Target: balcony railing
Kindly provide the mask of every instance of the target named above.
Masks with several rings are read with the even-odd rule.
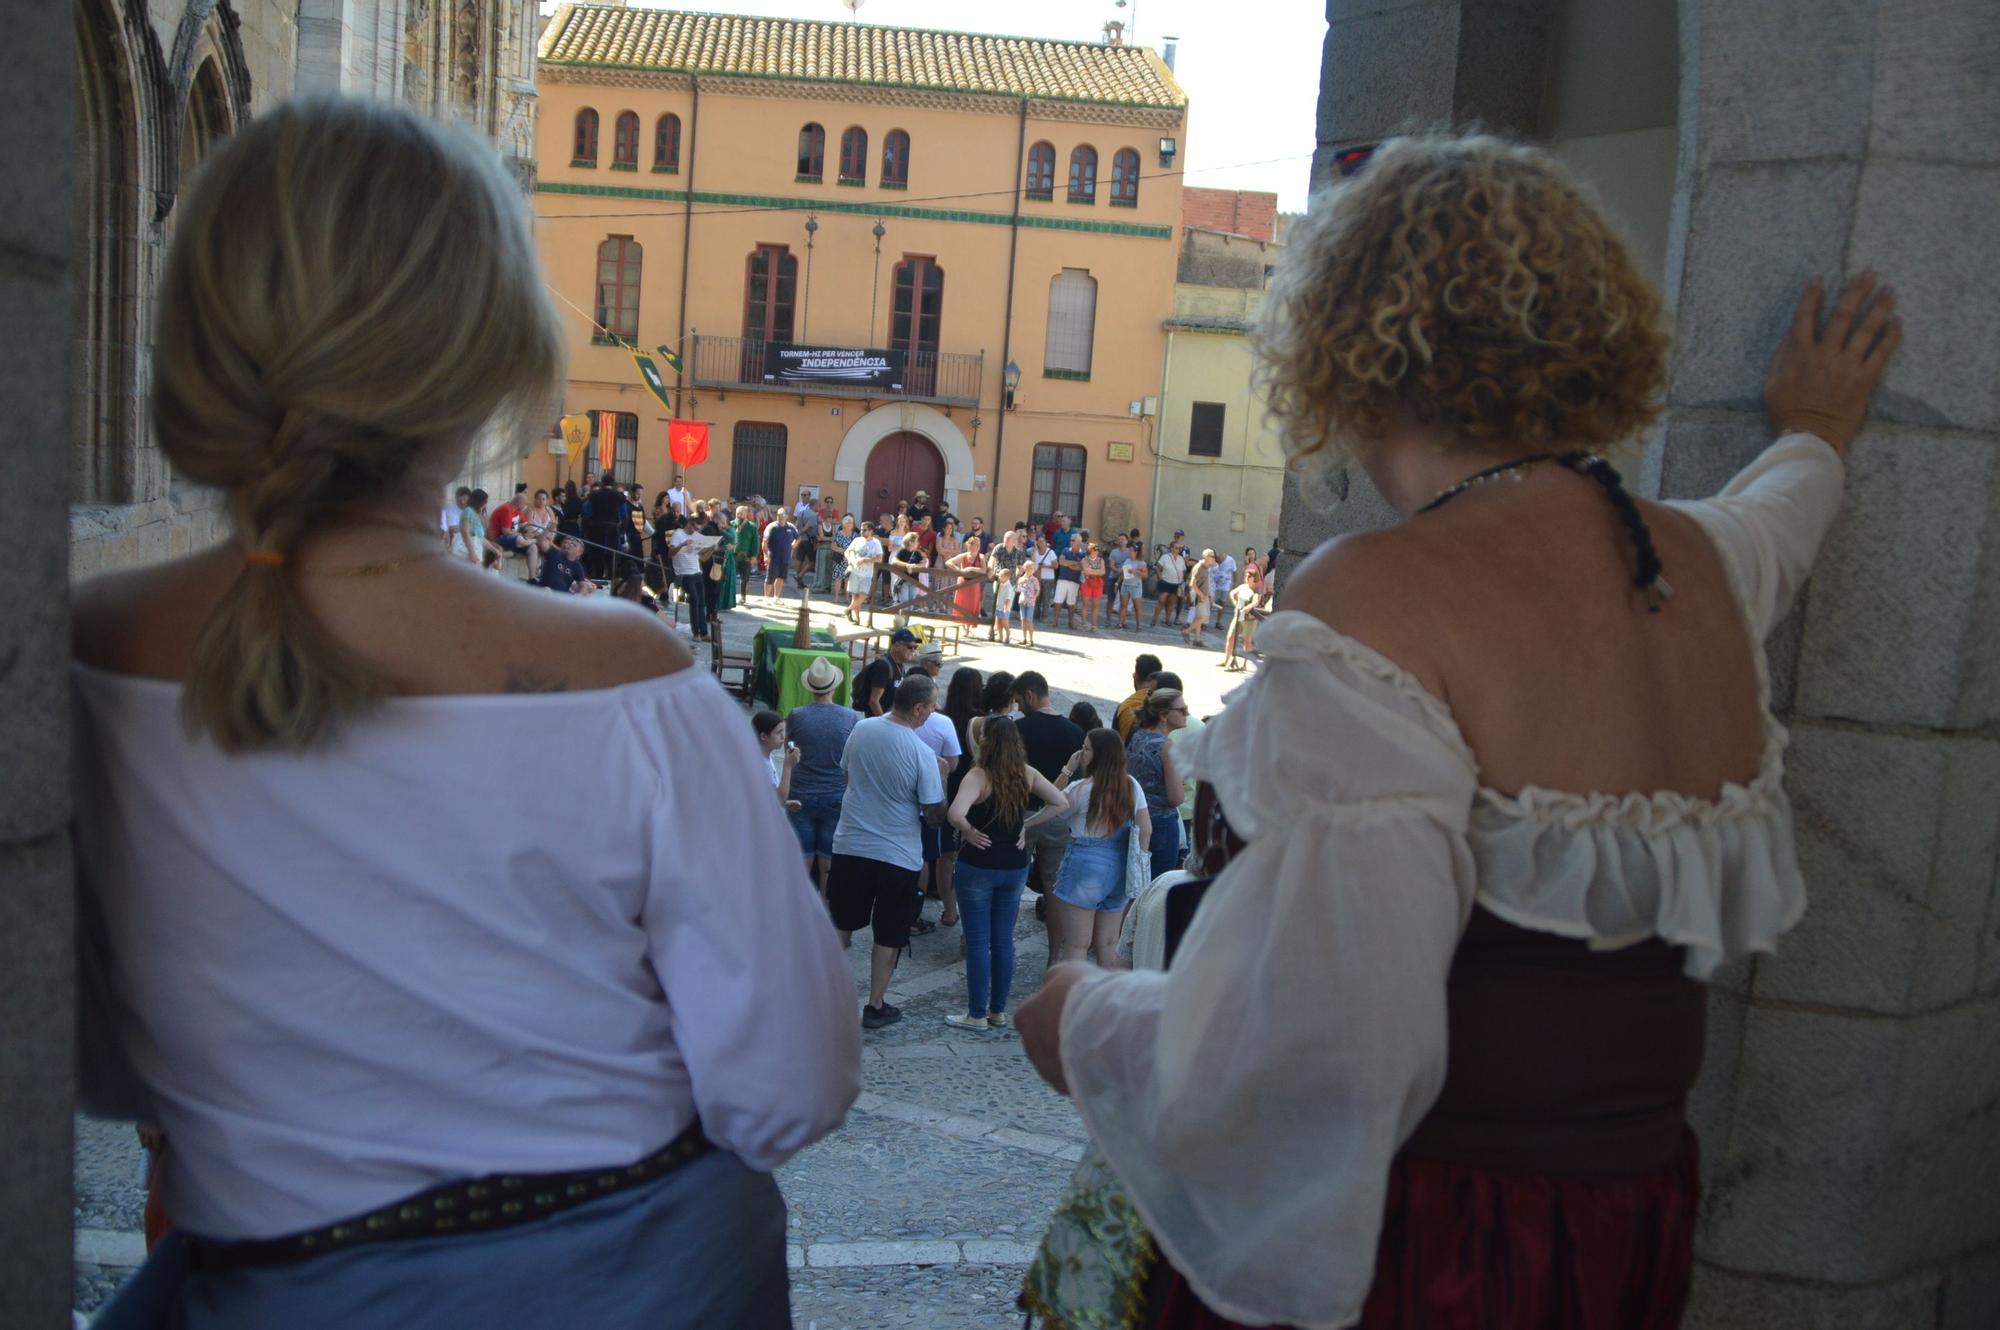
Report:
[[[854,398],[916,401],[939,404],[978,406],[983,378],[983,353],[908,352],[899,354],[903,362],[900,376],[858,377],[850,382],[835,378],[800,381],[779,378],[769,373],[769,349],[791,350],[803,344],[766,342],[760,339],[696,334],[691,339],[691,379],[696,387],[763,391]]]

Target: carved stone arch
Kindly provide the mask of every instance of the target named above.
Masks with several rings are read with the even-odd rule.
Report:
[[[160,126],[165,64],[142,0],[77,0],[76,12],[81,169],[78,174],[79,303],[76,344],[79,404],[76,414],[72,495],[80,502],[129,502],[137,496],[137,453],[147,429],[141,398],[157,235],[158,189],[163,176]]]
[[[161,118],[173,174],[162,184],[163,216],[183,186],[182,167],[199,158],[201,152],[189,153],[184,137],[190,129],[215,137],[225,136],[245,122],[250,114],[252,87],[240,31],[240,20],[228,0],[189,0],[177,30],[168,73],[172,113]]]

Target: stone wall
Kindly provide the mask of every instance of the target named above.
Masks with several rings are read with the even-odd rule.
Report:
[[[8,544],[13,568],[0,593],[0,749],[8,758],[0,774],[0,1050],[0,1289],[0,1321],[23,1330],[52,1330],[70,1324],[74,1026],[71,873],[68,835],[69,785],[64,513],[58,497],[67,489],[72,398],[66,390],[76,296],[77,100],[76,21],[67,5],[15,5],[9,14],[10,92],[0,113],[0,163],[15,192],[0,216],[0,412],[11,425],[0,451],[0,491],[15,496]]]
[[[1679,327],[1666,426],[1648,454],[1647,476],[1663,496],[1708,494],[1768,438],[1758,407],[1762,371],[1805,278],[1877,269],[1900,288],[1909,333],[1851,457],[1849,499],[1802,601],[1773,644],[1776,698],[1793,735],[1788,777],[1812,907],[1775,956],[1741,967],[1715,999],[1709,1063],[1698,1108],[1710,1180],[1694,1326],[1889,1326],[1981,1330],[2000,1324],[2000,905],[1994,889],[2000,830],[2000,460],[2000,263],[2000,149],[1992,88],[2000,69],[2000,10],[1984,0],[1825,5],[1805,30],[1763,6],[1684,0],[1681,159],[1668,285]]]
[[[135,9],[123,0],[77,0],[79,17],[92,43],[84,62],[94,75],[90,104],[107,108],[95,121],[128,127],[113,135],[83,123],[85,168],[98,183],[85,225],[100,251],[84,265],[91,321],[76,334],[78,443],[71,451],[71,574],[76,576],[190,552],[227,534],[212,499],[178,485],[152,441],[146,414],[154,288],[172,228],[173,202],[185,182],[179,179],[180,133],[194,72],[211,54],[231,71],[228,119],[237,124],[299,90],[397,98],[430,115],[471,125],[495,140],[529,188],[533,179],[535,6],[518,0],[159,0]]]
[[[2000,728],[2000,264],[2000,126],[1991,89],[2000,70],[2000,9],[1986,0],[1837,0],[1801,23],[1788,6],[1680,0],[1680,163],[1668,233],[1665,288],[1677,326],[1668,415],[1638,469],[1643,490],[1660,497],[1710,495],[1770,440],[1759,410],[1761,376],[1805,278],[1877,268],[1899,287],[1910,331],[1851,462],[1850,498],[1800,606],[1770,642],[1776,707],[1793,734],[1787,773],[1812,905],[1777,956],[1734,967],[1714,990],[1708,1062],[1690,1113],[1703,1140],[1706,1197],[1690,1326],[1705,1330],[1991,1330],[2000,1320]],[[1477,120],[1536,134],[1549,87],[1548,34],[1588,0],[1531,5],[1497,0],[1330,0],[1315,182],[1328,181],[1333,153],[1416,124]],[[1280,540],[1291,551],[1393,518],[1356,471],[1349,503],[1328,509],[1288,486]]]

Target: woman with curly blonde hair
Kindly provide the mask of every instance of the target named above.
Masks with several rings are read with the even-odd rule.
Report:
[[[379,102],[298,100],[269,107],[211,154],[179,202],[160,293],[151,405],[159,447],[181,477],[221,492],[235,524],[215,548],[78,587],[74,642],[78,766],[93,825],[77,845],[84,1104],[94,1113],[139,1116],[163,1129],[162,1198],[175,1226],[96,1322],[100,1326],[317,1327],[788,1327],[784,1206],[770,1172],[839,1123],[859,1088],[851,986],[748,731],[672,631],[635,607],[596,608],[487,576],[438,547],[431,504],[484,438],[519,455],[560,396],[563,336],[539,272],[526,205],[490,144]],[[563,804],[561,864],[550,857],[547,790],[439,778],[441,754],[459,771],[514,763],[523,733],[559,732],[588,756],[599,795]],[[661,754],[664,733],[705,757],[693,765]]]
[[[1778,439],[1712,501],[1636,501],[1604,455],[1659,415],[1667,343],[1659,303],[1601,213],[1553,159],[1534,149],[1477,137],[1397,139],[1322,199],[1293,234],[1263,317],[1261,374],[1296,465],[1358,465],[1403,520],[1326,545],[1288,575],[1284,607],[1262,626],[1263,669],[1183,750],[1189,770],[1221,799],[1236,846],[1168,973],[1114,974],[1061,965],[1018,1015],[1027,1054],[1074,1101],[1149,1239],[1133,1259],[1149,1327],[1478,1325],[1483,1330],[1665,1330],[1679,1323],[1691,1270],[1698,1173],[1683,1105],[1701,1062],[1706,982],[1722,963],[1773,948],[1805,907],[1761,643],[1795,596],[1842,499],[1845,455],[1899,332],[1890,291],[1863,273],[1822,326],[1820,285],[1807,290],[1767,380],[1766,410]],[[1074,1264],[1062,1281],[1029,1276],[1031,1306],[1079,1284]]]

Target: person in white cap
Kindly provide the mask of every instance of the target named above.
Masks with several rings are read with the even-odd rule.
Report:
[[[810,663],[801,679],[813,700],[791,711],[785,722],[786,735],[801,755],[791,777],[790,797],[799,806],[788,813],[809,873],[824,898],[833,853],[832,844],[847,786],[841,759],[848,739],[862,715],[852,707],[836,702],[834,697],[844,678],[842,670],[824,655]]]

